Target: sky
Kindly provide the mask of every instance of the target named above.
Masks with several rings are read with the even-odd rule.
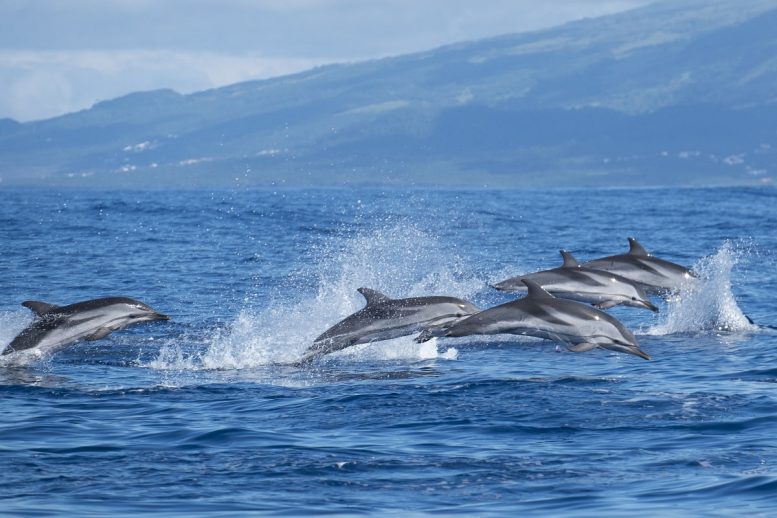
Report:
[[[558,0],[539,2],[535,0],[0,0],[0,118],[9,117],[23,122],[47,118],[90,107],[94,103],[136,91],[169,88],[184,93],[297,72],[323,64],[353,62],[426,50],[450,43],[545,28],[586,17],[601,16],[645,5],[651,0]]]

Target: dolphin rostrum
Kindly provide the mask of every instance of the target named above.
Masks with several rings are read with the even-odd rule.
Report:
[[[353,345],[391,339],[412,334],[429,327],[446,325],[478,312],[478,308],[466,300],[444,296],[434,296],[393,299],[377,291],[363,287],[356,290],[366,298],[366,306],[337,323],[315,339],[314,343],[297,363],[304,364],[320,356],[344,349]]]
[[[459,337],[475,335],[510,334],[532,336],[552,340],[566,345],[571,351],[578,352],[587,351],[597,347],[635,355],[645,359],[651,359],[640,347],[634,335],[619,321],[607,313],[582,303],[554,297],[538,284],[528,279],[523,279],[529,293],[526,297],[494,307],[455,322],[447,327],[425,330],[415,340],[421,342],[436,336],[445,337]]]
[[[85,301],[65,306],[58,306],[38,301],[26,301],[21,304],[32,310],[36,316],[35,320],[17,336],[13,340],[3,351],[3,355],[34,348],[44,352],[51,352],[82,339],[91,341],[103,338],[112,332],[136,323],[157,320],[169,320],[169,316],[157,312],[142,302],[127,297],[109,297]]]
[[[646,293],[640,286],[628,279],[616,274],[601,270],[581,266],[571,253],[561,249],[563,265],[559,267],[517,277],[510,278],[493,285],[497,290],[511,292],[526,292],[526,287],[522,280],[527,279],[535,282],[556,297],[574,300],[591,304],[600,309],[607,309],[620,304],[648,309],[658,313],[658,308],[651,303]]]
[[[604,270],[624,277],[641,284],[649,291],[657,293],[676,291],[683,283],[695,278],[694,274],[687,268],[675,263],[654,257],[633,237],[628,238],[630,248],[628,253],[604,257],[583,263],[582,267]]]

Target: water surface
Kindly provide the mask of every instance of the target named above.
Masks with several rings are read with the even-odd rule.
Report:
[[[5,345],[32,320],[21,301],[33,299],[62,304],[108,295],[133,296],[174,317],[171,322],[138,326],[34,360],[0,359],[0,512],[10,515],[112,515],[264,512],[272,515],[385,513],[499,515],[514,512],[561,515],[774,514],[777,485],[777,335],[775,318],[777,198],[774,189],[430,191],[418,190],[295,190],[231,192],[75,192],[3,191],[0,207],[0,344]],[[356,288],[367,285],[395,297],[440,294],[464,297],[485,308],[512,299],[487,287],[489,282],[562,263],[557,251],[564,247],[583,260],[627,250],[630,235],[660,257],[693,267],[703,280],[701,288],[660,304],[661,313],[621,307],[609,311],[633,329],[652,361],[601,350],[576,355],[545,341],[511,336],[444,339],[416,345],[411,337],[354,347],[304,369],[280,365],[298,358],[316,335],[364,304]]]

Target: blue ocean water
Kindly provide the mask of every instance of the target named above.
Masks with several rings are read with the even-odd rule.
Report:
[[[776,308],[777,190],[765,189],[529,190],[262,190],[238,192],[76,192],[2,191],[0,209],[0,345],[6,345],[33,317],[20,303],[31,298],[61,305],[112,294],[135,297],[172,316],[172,321],[140,325],[21,364],[6,356],[0,366],[0,513],[8,515],[233,515],[244,512],[278,515],[449,514],[500,516],[508,513],[607,516],[774,514],[777,510],[777,321]],[[574,354],[545,341],[514,336],[443,339],[417,345],[410,337],[353,347],[303,369],[281,364],[296,359],[319,333],[364,304],[355,288],[366,285],[396,297],[441,294],[464,297],[485,308],[513,298],[488,288],[488,282],[560,264],[559,248],[567,248],[583,260],[627,250],[627,236],[635,236],[656,256],[695,267],[701,286],[660,304],[660,314],[622,306],[609,311],[633,329],[651,361],[603,350]]]

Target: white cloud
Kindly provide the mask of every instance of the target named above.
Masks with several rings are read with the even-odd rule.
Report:
[[[0,117],[10,116],[25,121],[90,107],[94,102],[141,90],[168,88],[184,93],[246,80],[287,74],[330,62],[355,61],[420,51],[455,42],[542,28],[576,19],[607,14],[643,5],[650,0],[556,0],[549,2],[514,0],[350,0],[91,0],[1,0],[0,19],[4,22],[0,35]]]
[[[120,96],[134,91],[171,88],[183,94],[243,81],[289,74],[335,60],[289,59],[231,55],[208,52],[197,52],[142,50],[100,51],[87,50],[83,51],[0,51],[0,116],[8,116],[23,121],[45,118],[90,107],[95,102]]]
[[[18,120],[24,120],[28,118],[39,118],[64,113],[72,110],[73,101],[76,96],[69,81],[60,75],[43,69],[33,69],[14,78],[3,78],[1,73],[0,77],[6,85],[7,93],[0,98],[0,113]]]

